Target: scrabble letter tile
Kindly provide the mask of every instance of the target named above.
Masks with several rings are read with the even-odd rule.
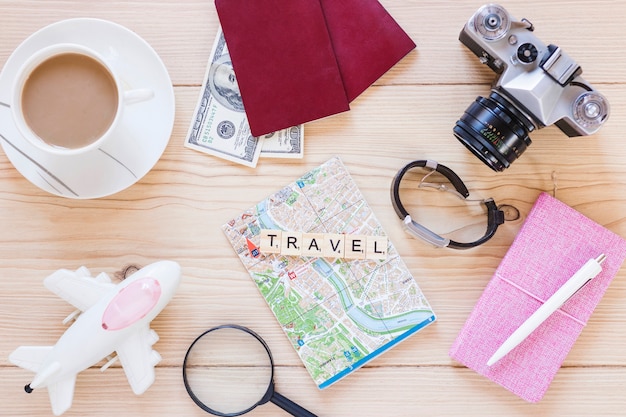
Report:
[[[323,250],[325,242],[324,239],[325,234],[307,233],[302,234],[302,243],[301,252],[302,256],[323,257]]]
[[[281,236],[282,232],[279,230],[262,229],[260,233],[260,251],[263,253],[280,253],[281,247]]]
[[[367,236],[363,235],[345,235],[345,253],[344,257],[347,259],[366,259],[367,240]]]
[[[325,234],[324,237],[323,254],[322,252],[323,257],[330,258],[344,258],[344,254],[345,234]]]
[[[386,236],[368,236],[367,245],[367,250],[366,259],[372,259],[383,260],[387,258],[387,254],[388,240]]]
[[[294,256],[301,256],[302,232],[291,232],[283,231],[282,234],[281,251],[279,252],[283,255]]]

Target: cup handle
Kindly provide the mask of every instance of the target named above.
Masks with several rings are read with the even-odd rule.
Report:
[[[149,100],[154,97],[154,91],[150,89],[133,89],[135,90],[124,91],[124,104],[133,104]]]

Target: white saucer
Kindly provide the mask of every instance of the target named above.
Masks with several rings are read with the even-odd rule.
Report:
[[[0,75],[0,142],[8,158],[19,172],[31,182],[42,189],[58,196],[80,199],[104,197],[123,190],[141,179],[158,161],[169,141],[173,127],[175,110],[174,93],[170,77],[162,61],[149,44],[133,32],[122,26],[108,21],[88,18],[81,18],[61,21],[43,28],[32,35],[19,45],[7,61]],[[128,105],[114,138],[99,148],[77,156],[49,156],[26,141],[19,133],[13,121],[10,106],[12,86],[17,70],[37,50],[56,43],[72,43],[88,46],[103,55],[118,72],[123,83],[128,89],[151,88],[154,92],[154,99]]]

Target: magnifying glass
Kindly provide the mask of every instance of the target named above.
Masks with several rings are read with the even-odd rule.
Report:
[[[270,401],[295,417],[318,417],[275,391],[273,377],[273,359],[268,346],[258,334],[243,326],[230,324],[216,327],[208,330],[202,334],[192,343],[187,352],[183,364],[183,378],[186,390],[194,402],[203,410],[215,415],[229,417],[242,415],[265,403]]]

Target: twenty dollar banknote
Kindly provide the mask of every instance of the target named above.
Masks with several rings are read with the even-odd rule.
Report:
[[[251,134],[232,64],[223,33],[220,28],[211,52],[201,92],[185,143],[187,147],[209,154],[251,167],[256,167],[259,156],[276,157],[301,158],[303,154],[303,126],[301,125],[286,129],[258,138]]]

